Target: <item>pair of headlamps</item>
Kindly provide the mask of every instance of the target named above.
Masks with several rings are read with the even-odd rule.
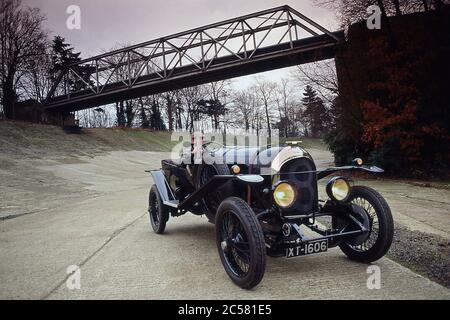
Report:
[[[287,181],[281,181],[277,183],[273,189],[273,199],[276,204],[281,208],[285,209],[290,207],[294,204],[298,197],[297,187],[292,183]],[[332,200],[340,202],[345,202],[349,197],[351,192],[351,188],[350,184],[348,180],[342,177],[337,176],[330,179],[326,186],[326,191],[328,195]]]

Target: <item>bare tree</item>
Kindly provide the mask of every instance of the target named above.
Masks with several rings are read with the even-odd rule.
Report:
[[[32,99],[42,103],[50,89],[52,85],[52,81],[48,74],[51,67],[51,57],[50,48],[47,46],[46,48],[42,48],[43,55],[33,57],[28,60],[23,75],[18,82],[17,87],[17,94],[19,99]]]
[[[234,122],[235,124],[243,126],[247,133],[251,128],[252,116],[255,111],[255,104],[257,97],[250,91],[245,89],[243,90],[239,90],[234,93],[233,107],[232,112],[234,115]]]
[[[287,78],[281,78],[280,82],[277,85],[274,95],[275,102],[278,108],[280,121],[279,120],[278,126],[281,131],[285,137],[288,137],[293,130],[293,116],[296,112],[295,108],[297,104],[293,103],[294,96],[293,87],[290,85],[291,81]]]
[[[194,121],[199,121],[202,115],[199,110],[198,102],[203,99],[206,94],[206,86],[194,86],[192,87],[188,87],[180,90],[181,103],[185,105],[184,112],[185,129],[191,132],[195,131],[194,130]]]
[[[142,66],[138,63],[134,63],[126,64],[122,63],[124,58],[123,54],[116,54],[105,57],[101,63],[106,63],[107,67],[118,66],[114,70],[109,72],[102,76],[112,82],[124,82],[128,81],[129,76],[137,74]],[[138,99],[129,99],[115,102],[116,117],[118,126],[123,126],[132,127],[137,115],[141,110],[140,105],[141,101]],[[134,61],[141,57],[136,53],[130,53],[130,61]],[[130,44],[122,44],[112,48],[110,51],[114,51],[128,46]]]
[[[110,127],[114,125],[113,114],[112,110],[107,107],[98,107],[98,108],[82,110],[76,112],[76,116],[80,123],[82,127],[94,128],[105,127]]]
[[[317,89],[318,92],[322,99],[328,103],[331,103],[335,99],[339,92],[338,87],[338,82],[334,60],[325,60],[304,65],[299,65],[291,72],[290,77],[297,85],[302,86],[309,85]]]
[[[339,23],[344,26],[363,20],[367,17],[367,8],[371,5],[375,5],[379,6],[383,16],[397,16],[414,12],[427,11],[433,9],[437,9],[443,6],[444,3],[448,3],[448,0],[315,0],[316,5],[328,8],[336,12]]]
[[[259,98],[264,109],[264,113],[266,124],[267,132],[269,137],[273,136],[272,135],[272,118],[274,117],[273,113],[273,109],[271,108],[274,98],[275,91],[277,86],[276,83],[269,81],[257,77],[255,80],[256,82],[256,89],[258,93]]]
[[[5,117],[10,118],[14,118],[14,105],[18,97],[17,90],[18,84],[26,72],[29,62],[37,57],[45,54],[44,48],[47,41],[47,34],[43,29],[42,24],[45,18],[37,8],[32,8],[23,6],[20,0],[0,0],[0,53],[1,61],[0,74],[2,101]]]
[[[223,80],[221,81],[213,82],[206,85],[207,94],[209,95],[209,99],[214,105],[226,107],[230,89],[231,80]],[[210,115],[212,120],[212,127],[218,130],[220,121],[220,116],[224,113],[222,108],[211,109]]]
[[[168,130],[173,132],[174,128],[174,117],[176,106],[177,101],[176,100],[176,92],[174,91],[170,91],[164,94],[165,104],[166,114],[168,122]]]

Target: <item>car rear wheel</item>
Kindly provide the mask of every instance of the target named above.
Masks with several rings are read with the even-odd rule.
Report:
[[[224,200],[219,206],[216,217],[216,240],[220,258],[227,274],[235,284],[244,289],[250,289],[258,285],[264,276],[266,261],[266,253],[264,237],[261,227],[253,211],[246,202],[239,198],[231,197]]]
[[[169,218],[169,211],[167,207],[162,202],[161,198],[157,189],[156,185],[153,185],[150,190],[149,197],[149,203],[148,210],[150,218],[151,225],[155,233],[160,234],[164,233],[167,222]]]
[[[359,243],[352,243],[352,241],[345,241],[340,243],[339,246],[341,249],[350,259],[362,262],[369,263],[377,260],[386,254],[390,247],[392,242],[394,230],[394,224],[390,208],[384,198],[376,191],[371,188],[363,186],[356,186],[352,188],[352,193],[348,201],[350,203],[358,206],[364,209],[365,214],[367,214],[369,221],[369,233],[363,242]]]

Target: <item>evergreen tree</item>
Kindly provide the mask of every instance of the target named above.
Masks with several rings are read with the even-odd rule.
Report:
[[[50,71],[50,77],[54,79],[64,70],[69,66],[81,62],[80,52],[74,52],[74,48],[68,43],[66,43],[64,38],[56,35],[52,42],[52,62],[53,66]],[[86,65],[75,65],[70,68],[78,75],[72,74],[68,80],[67,78],[69,90],[74,91],[81,90],[87,88],[87,83],[91,84],[90,76],[94,70],[94,68]]]
[[[311,135],[311,137],[321,137],[326,131],[328,125],[330,121],[330,117],[322,99],[318,97],[316,91],[312,87],[307,85],[303,94],[302,103],[304,107],[303,115],[305,122],[307,130],[305,130],[305,135]]]
[[[52,57],[53,66],[51,70],[51,74],[55,74],[64,69],[67,65],[81,61],[80,52],[73,52],[74,48],[69,45],[71,44],[66,43],[64,38],[60,36],[55,36],[52,42],[52,48],[53,52]]]
[[[211,117],[214,129],[218,130],[219,128],[219,117],[223,115],[227,112],[227,107],[218,100],[205,100],[201,99],[203,100],[198,101],[199,111],[204,114]]]

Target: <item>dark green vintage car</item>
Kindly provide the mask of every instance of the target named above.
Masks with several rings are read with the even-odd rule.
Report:
[[[348,173],[355,170],[377,173],[384,172],[379,167],[363,165],[361,158],[355,159],[351,165],[317,170],[314,162],[309,153],[295,143],[273,147],[225,147],[212,142],[202,145],[202,162],[194,161],[192,153],[182,156],[178,159],[163,160],[161,170],[150,170],[154,183],[150,191],[148,209],[153,230],[157,233],[163,233],[169,216],[179,216],[189,212],[198,215],[206,215],[211,223],[215,223],[217,248],[225,270],[233,282],[242,288],[249,289],[259,284],[265,272],[266,256],[283,256],[289,258],[327,251],[331,247],[339,246],[350,259],[367,263],[373,262],[386,254],[392,242],[394,227],[390,209],[384,198],[376,190],[363,186],[353,186]],[[318,180],[331,176],[325,187],[328,199],[320,200],[318,196]],[[345,176],[337,175],[345,171]]]

